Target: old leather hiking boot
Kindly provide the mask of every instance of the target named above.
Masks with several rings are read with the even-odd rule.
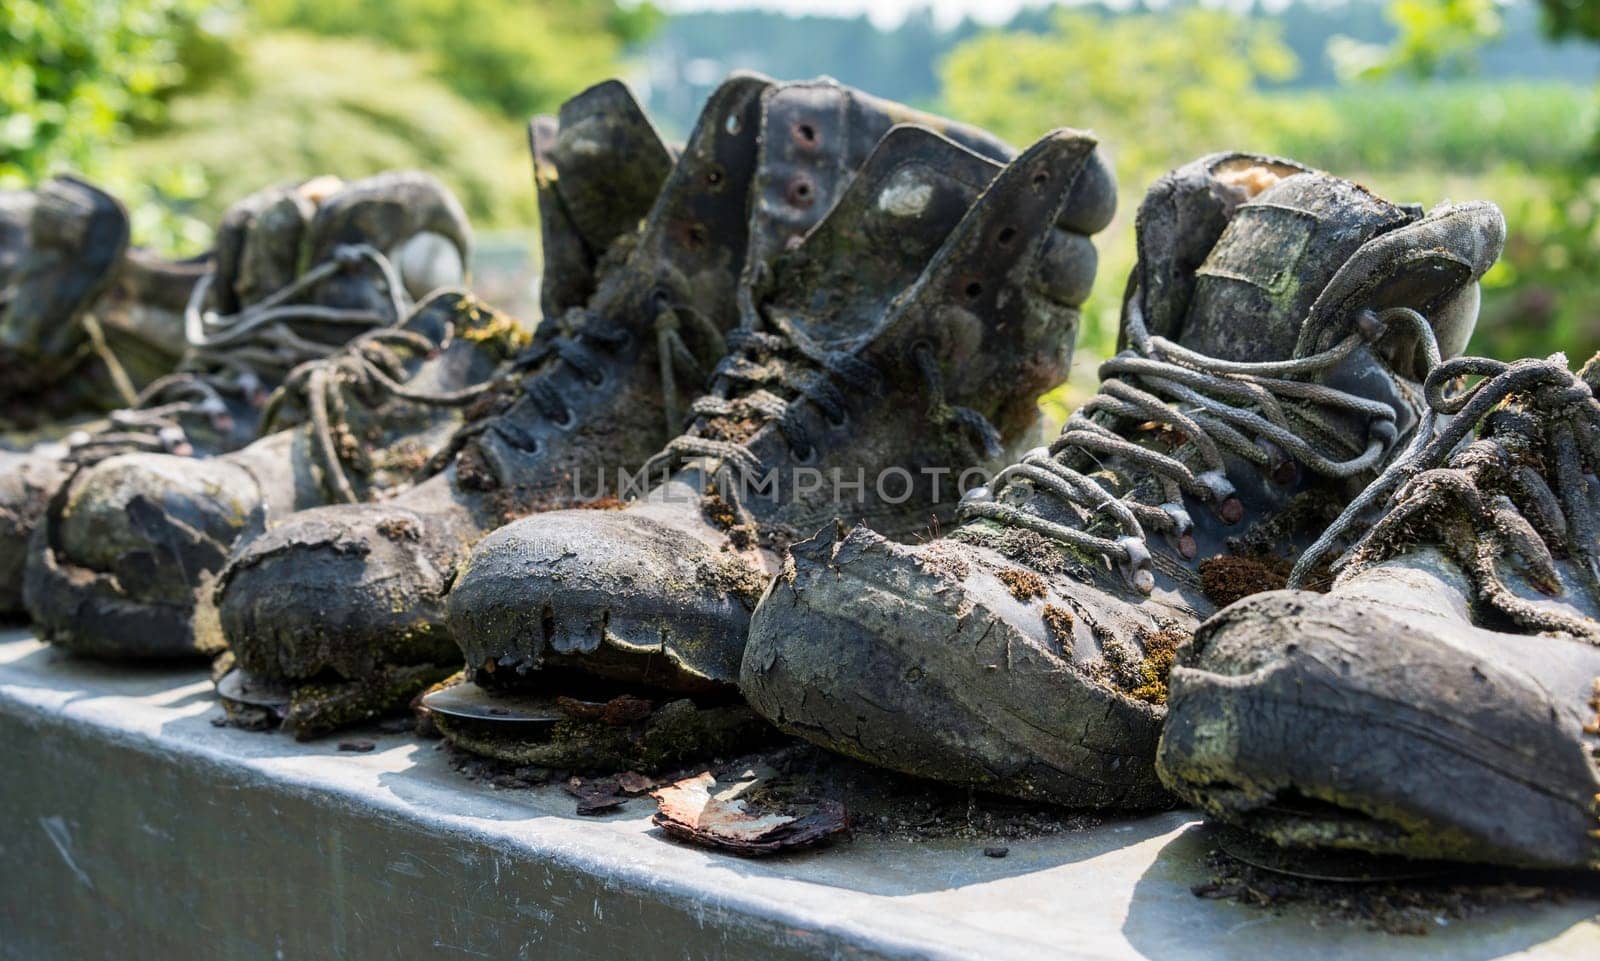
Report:
[[[326,182],[262,191],[232,208],[219,227],[215,268],[195,287],[186,319],[188,349],[178,370],[149,384],[130,407],[112,413],[106,423],[12,459],[0,469],[0,611],[18,610],[28,542],[53,497],[73,471],[125,452],[166,453],[188,457],[209,456],[237,449],[253,441],[266,400],[292,368],[303,362],[330,355],[359,333],[395,324],[406,311],[412,287],[428,288],[440,278],[457,283],[470,246],[465,218],[454,198],[432,178],[421,174],[386,174],[342,186],[325,195]],[[411,262],[410,275],[395,265]]]
[[[252,683],[303,683],[322,678],[359,681],[405,665],[461,663],[445,623],[444,596],[469,548],[487,532],[521,515],[573,502],[576,480],[636,470],[678,430],[688,400],[703,390],[737,319],[738,277],[819,219],[897,116],[880,103],[832,82],[781,84],[750,75],[735,75],[714,92],[639,232],[619,238],[620,253],[601,256],[596,292],[587,304],[545,321],[509,390],[483,405],[485,414],[462,430],[438,474],[384,504],[310,510],[240,547],[213,593],[228,644]],[[316,717],[341,718],[339,710],[291,711],[285,725],[303,734],[316,728]],[[570,209],[585,195],[610,202],[611,192],[561,192],[573,224],[587,217]],[[396,543],[382,532],[398,523],[415,528],[416,539]],[[994,153],[1008,149],[977,131],[963,134]],[[562,168],[557,182],[572,180]]]
[[[580,308],[595,294],[602,256],[622,257],[630,247],[618,239],[632,238],[672,170],[675,158],[625,84],[611,79],[586,90],[562,104],[557,117],[537,117],[529,126],[529,139],[534,159],[541,225],[541,311],[546,318],[560,317],[571,308]]]
[[[709,393],[693,404],[693,425],[664,452],[671,475],[626,509],[549,512],[500,529],[481,543],[450,594],[451,627],[481,688],[522,692],[564,684],[559,675],[573,669],[645,692],[732,698],[751,609],[790,540],[844,517],[865,518],[894,535],[909,536],[940,511],[939,488],[953,508],[953,477],[1023,436],[1038,416],[1036,397],[1066,373],[1081,304],[1092,283],[1096,256],[1089,237],[1111,219],[1115,187],[1090,138],[1072,131],[1054,132],[1003,169],[922,128],[902,127],[887,136],[834,210],[752,291],[751,306]],[[509,724],[501,733],[461,742],[473,750],[514,758],[521,747],[520,728]],[[447,735],[457,719],[435,698],[424,702]],[[858,486],[835,489],[827,480],[841,478]]]
[[[1165,798],[1153,766],[1172,648],[1229,595],[1281,580],[1287,562],[1372,478],[1415,421],[1409,379],[1437,341],[1457,351],[1476,320],[1476,280],[1498,255],[1504,231],[1498,210],[1485,204],[1443,207],[1427,215],[1389,203],[1346,181],[1279,160],[1230,154],[1206,158],[1158,180],[1142,205],[1136,224],[1139,256],[1125,298],[1121,353],[1101,365],[1101,391],[1073,415],[1050,447],[1036,449],[963,498],[960,525],[943,538],[915,546],[898,545],[864,527],[799,545],[755,612],[740,685],[753,706],[780,727],[845,754],[900,771],[1069,805],[1146,806]]]
[[[0,363],[9,374],[0,390],[0,424],[9,430],[30,431],[59,420],[85,417],[127,405],[142,387],[172,370],[183,350],[182,308],[206,267],[204,260],[170,261],[143,250],[128,248],[129,219],[121,204],[103,190],[76,178],[60,175],[35,190],[10,192],[0,204]]]
[[[1575,378],[1558,356],[1509,364],[1473,358],[1445,363],[1427,381],[1427,401],[1442,430],[1393,466],[1369,498],[1385,511],[1345,556],[1334,587],[1326,595],[1294,590],[1262,594],[1230,606],[1204,624],[1172,673],[1168,720],[1156,762],[1166,784],[1213,816],[1292,848],[1321,847],[1542,868],[1600,868],[1600,544],[1600,409],[1591,390],[1600,380],[1596,357]],[[1456,388],[1460,376],[1483,377],[1468,389]],[[1353,511],[1339,527],[1351,530],[1362,517]]]
[[[444,446],[461,422],[462,409],[489,389],[489,377],[529,339],[522,326],[458,291],[442,291],[414,309],[404,324],[363,333],[332,357],[297,366],[269,401],[260,421],[262,438],[236,451],[205,460],[153,453],[122,454],[78,473],[54,500],[27,563],[25,600],[42,638],[82,652],[123,656],[172,656],[219,651],[223,644],[217,629],[196,633],[191,626],[196,590],[209,583],[239,537],[259,532],[291,512],[329,503],[356,503],[388,496],[403,486]],[[407,530],[395,527],[389,534],[403,542]]]

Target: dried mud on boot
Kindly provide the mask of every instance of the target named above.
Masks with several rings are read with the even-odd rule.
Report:
[[[401,711],[422,692],[449,676],[455,668],[434,664],[387,667],[366,678],[351,680],[335,677],[291,684],[253,677],[241,669],[232,669],[217,681],[217,690],[227,724],[247,730],[285,730],[301,741],[312,740],[357,723],[380,718]]]
[[[607,775],[630,771],[659,774],[719,757],[733,756],[761,748],[779,737],[774,729],[743,704],[731,701],[702,703],[676,696],[654,699],[625,691],[591,689],[580,696],[489,691],[473,683],[438,685],[419,699],[417,710],[426,723],[458,747],[508,766]]]

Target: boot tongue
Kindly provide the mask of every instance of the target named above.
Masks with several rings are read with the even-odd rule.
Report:
[[[827,215],[795,249],[779,257],[774,267],[767,312],[817,343],[838,347],[878,330],[892,300],[914,282],[974,201],[999,170],[1000,166],[926,128],[907,126],[894,128],[881,141]]]
[[[1412,219],[1411,213],[1346,180],[1315,172],[1287,177],[1272,184],[1238,208],[1197,273],[1195,288],[1178,341],[1183,346],[1210,356],[1233,361],[1260,362],[1290,359],[1294,354],[1301,327],[1313,303],[1340,267],[1365,242]]]

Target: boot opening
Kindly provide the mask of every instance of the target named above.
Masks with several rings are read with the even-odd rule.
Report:
[[[1226,161],[1213,169],[1213,175],[1218,182],[1244,193],[1246,199],[1253,198],[1280,181],[1304,171],[1290,165],[1278,164],[1240,157]]]

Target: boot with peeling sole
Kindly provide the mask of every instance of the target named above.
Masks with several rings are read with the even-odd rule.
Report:
[[[1090,237],[1111,218],[1115,187],[1090,138],[1072,131],[1054,132],[1003,168],[924,128],[900,126],[885,138],[827,218],[752,285],[745,323],[709,394],[694,403],[691,429],[669,445],[661,469],[671,476],[622,510],[549,512],[500,529],[480,544],[450,593],[451,627],[479,684],[495,691],[539,690],[556,683],[546,672],[579,672],[628,688],[691,695],[709,706],[737,696],[736,679],[751,610],[789,540],[847,514],[909,537],[942,509],[934,487],[1026,436],[1037,416],[1036,397],[1064,375],[1096,261]],[[841,502],[825,483],[802,491],[799,471],[864,480],[860,501]],[[897,411],[923,418],[924,429],[908,432]],[[894,473],[893,488],[877,482]]]
[[[1158,771],[1174,792],[1209,815],[1279,846],[1286,858],[1330,850],[1547,869],[1600,869],[1600,528],[1600,410],[1592,389],[1600,383],[1600,356],[1575,377],[1559,356],[1509,363],[1469,357],[1440,366],[1427,381],[1430,421],[1422,446],[1400,459],[1366,497],[1383,512],[1374,524],[1352,510],[1326,541],[1336,545],[1340,531],[1366,531],[1342,560],[1336,583],[1325,595],[1301,590],[1259,594],[1228,607],[1204,623],[1171,675],[1168,719],[1157,756]],[[1483,378],[1459,390],[1460,377]]]
[[[865,527],[798,545],[755,611],[739,684],[752,705],[781,728],[844,754],[901,772],[1069,806],[1149,807],[1170,801],[1153,767],[1173,649],[1230,594],[1281,581],[1288,563],[1373,476],[1416,423],[1413,382],[1430,350],[1459,351],[1476,319],[1476,281],[1500,253],[1504,222],[1490,204],[1441,207],[1430,214],[1394,205],[1351,183],[1286,161],[1238,154],[1207,157],[1158,180],[1142,205],[1136,226],[1139,257],[1125,297],[1122,352],[1102,365],[1100,392],[1074,414],[1050,447],[1036,449],[963,498],[960,526],[928,544],[901,545]]]
[[[54,499],[32,547],[24,581],[27,606],[42,639],[80,653],[125,657],[168,657],[217,654],[224,646],[218,631],[194,629],[195,595],[213,580],[235,542],[260,532],[294,511],[329,503],[354,503],[388,497],[404,488],[461,426],[464,409],[491,388],[490,380],[529,340],[521,324],[457,290],[437,292],[413,309],[403,324],[362,334],[330,358],[300,365],[269,400],[261,417],[260,438],[242,449],[205,459],[155,453],[120,454],[77,472]],[[411,532],[398,526],[389,535],[403,542]]]

